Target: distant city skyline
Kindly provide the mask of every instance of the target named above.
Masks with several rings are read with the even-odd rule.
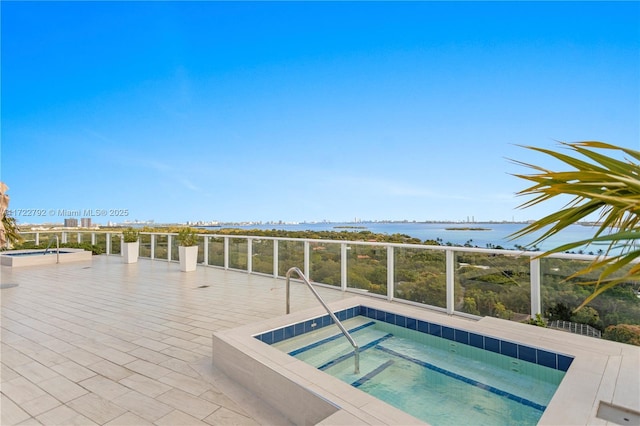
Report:
[[[154,220],[127,220],[119,222],[110,221],[102,222],[96,222],[89,218],[66,218],[59,222],[23,222],[18,225],[25,227],[42,228],[58,227],[69,228],[91,228],[114,227],[125,227],[130,226],[139,227],[144,226],[155,227],[172,226],[219,227],[226,228],[236,226],[247,227],[245,226],[292,225],[345,224],[351,225],[384,224],[518,224],[531,223],[535,219],[518,221],[512,220],[493,220],[477,221],[468,219],[466,220],[427,220],[423,221],[415,220],[388,220],[384,219],[376,220],[362,220],[340,221],[323,220],[319,221],[285,221],[281,220],[265,221],[229,221],[225,222],[217,221],[192,221],[190,220],[178,222],[158,222]],[[582,224],[593,224],[594,222],[586,220],[577,223]]]
[[[557,141],[599,140],[640,150],[640,2],[1,2],[2,108],[1,180],[9,186],[10,206],[19,224],[63,223],[65,218],[91,218],[93,223],[153,220],[158,223],[184,223],[188,221],[249,222],[349,222],[353,220],[464,221],[525,221],[537,219],[562,207],[568,198],[521,211],[516,207],[526,200],[514,195],[529,185],[512,174],[530,172],[509,158],[556,169],[559,164],[520,145],[559,149]]]

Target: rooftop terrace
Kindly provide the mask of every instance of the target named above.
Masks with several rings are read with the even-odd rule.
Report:
[[[2,348],[1,357],[2,425],[32,424],[181,425],[215,424],[222,425],[290,424],[279,413],[227,378],[212,366],[212,333],[227,331],[283,316],[285,309],[285,281],[264,275],[249,274],[200,265],[195,272],[182,273],[175,262],[143,259],[134,264],[124,264],[119,256],[93,256],[93,261],[17,268],[2,267]],[[553,402],[554,410],[567,412],[567,423],[586,424],[613,424],[596,417],[599,399],[638,410],[640,351],[635,347],[516,324],[490,318],[478,322],[461,318],[452,318],[494,331],[504,327],[507,337],[557,344],[565,340],[579,342],[580,359],[573,366],[586,377],[590,368],[598,379],[585,384],[577,374],[561,392],[565,398],[584,399],[586,410],[581,414],[562,409],[562,401]],[[318,308],[318,302],[304,285],[293,285],[291,297],[293,313]],[[329,303],[352,298],[358,294],[318,286],[317,291]],[[446,314],[431,312],[431,316],[450,318]],[[390,303],[377,298],[376,304]],[[552,334],[539,337],[540,332]]]

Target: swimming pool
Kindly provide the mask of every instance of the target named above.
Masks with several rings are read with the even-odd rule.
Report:
[[[335,313],[361,347],[360,374],[355,374],[353,366],[353,349],[327,315],[259,334],[254,337],[314,366],[319,369],[422,420],[435,425],[458,424],[504,424],[535,425],[540,418],[572,361],[571,357],[528,346],[501,340],[364,306],[358,306]]]

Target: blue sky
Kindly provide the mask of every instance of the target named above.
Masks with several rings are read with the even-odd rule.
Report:
[[[1,2],[1,78],[1,178],[10,188],[11,208],[45,210],[44,216],[18,216],[19,223],[62,222],[59,210],[128,210],[127,217],[94,217],[94,222],[155,219],[158,223],[203,220],[235,221],[400,220],[534,220],[562,205],[558,203],[525,210],[515,208],[526,199],[513,196],[527,184],[510,174],[527,171],[507,161],[511,158],[553,167],[546,157],[517,147],[524,144],[556,149],[558,141],[599,140],[640,150],[640,2],[495,2],[350,2],[227,2]]]

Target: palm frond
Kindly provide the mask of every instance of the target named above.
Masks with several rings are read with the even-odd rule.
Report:
[[[598,225],[592,238],[563,244],[539,255],[542,257],[593,244],[608,245],[603,258],[597,258],[590,264],[567,279],[601,270],[597,280],[583,284],[595,285],[594,291],[578,308],[582,307],[606,290],[624,282],[640,279],[640,248],[634,243],[640,235],[640,167],[640,152],[599,141],[585,141],[570,143],[560,142],[562,146],[586,158],[588,161],[547,149],[528,146],[523,147],[552,157],[573,168],[566,171],[552,171],[542,167],[515,160],[510,160],[516,164],[535,170],[535,174],[516,174],[514,175],[533,184],[515,195],[534,197],[518,206],[523,209],[537,205],[560,195],[574,196],[561,210],[552,213],[509,235],[511,240],[535,233],[541,233],[530,245],[537,245],[571,225],[575,224],[594,214],[599,214]],[[625,161],[594,151],[594,149],[616,151],[625,157]],[[634,265],[619,277],[611,278],[630,264]],[[614,249],[619,253],[614,256],[608,256]]]

